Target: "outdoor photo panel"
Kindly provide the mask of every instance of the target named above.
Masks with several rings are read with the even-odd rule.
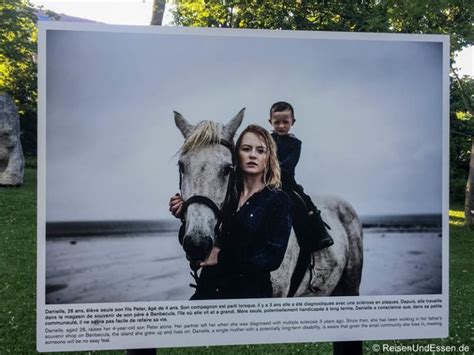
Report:
[[[377,34],[117,26],[62,23],[39,23],[39,117],[37,347],[39,351],[122,349],[185,346],[447,337],[448,333],[448,94],[449,41],[447,36]],[[330,226],[335,245],[315,254],[296,295],[305,297],[286,297],[287,291],[274,298],[191,300],[196,282],[177,233],[182,223],[169,212],[169,198],[178,192],[185,172],[177,166],[184,137],[175,123],[175,110],[193,126],[206,119],[226,125],[244,107],[244,117],[235,138],[250,124],[257,124],[271,131],[269,107],[279,100],[293,105],[295,122],[290,132],[302,142],[295,178],[322,211],[321,216]],[[273,285],[289,285],[292,267],[272,277]],[[202,218],[216,221],[210,207]],[[286,253],[294,251],[296,239],[292,236]],[[222,146],[215,149],[230,159],[228,151]],[[219,157],[212,152],[207,161],[214,162]],[[218,186],[212,186],[213,193],[221,193]]]

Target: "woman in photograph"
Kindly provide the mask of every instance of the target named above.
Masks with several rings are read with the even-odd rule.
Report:
[[[250,125],[242,133],[236,143],[235,152],[238,165],[236,169],[235,191],[228,205],[224,206],[223,220],[219,236],[211,253],[207,260],[201,264],[202,270],[195,292],[191,299],[223,299],[246,298],[263,298],[272,297],[272,288],[270,272],[277,269],[283,260],[291,229],[290,201],[287,195],[280,189],[280,169],[276,152],[276,146],[269,132],[260,126]],[[184,200],[177,194],[170,199],[170,210],[175,217],[180,217]]]

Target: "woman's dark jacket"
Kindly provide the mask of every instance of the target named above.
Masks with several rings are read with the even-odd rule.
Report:
[[[272,297],[272,286],[270,278],[270,272],[278,269],[283,260],[287,246],[292,224],[289,198],[286,193],[278,189],[271,189],[267,187],[251,196],[237,212],[235,203],[229,209],[229,214],[223,223],[221,236],[219,240],[220,251],[218,257],[218,262],[216,266],[203,268],[197,290],[192,299],[223,299],[246,298],[263,298]]]

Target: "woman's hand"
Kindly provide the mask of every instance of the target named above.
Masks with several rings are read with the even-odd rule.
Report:
[[[220,251],[220,248],[214,246],[208,258],[205,262],[200,263],[201,268],[202,267],[209,266],[213,266],[217,264],[218,262],[218,255]]]
[[[178,192],[177,194],[176,194],[170,198],[169,205],[169,209],[173,216],[177,218],[181,218],[182,216],[184,201]]]

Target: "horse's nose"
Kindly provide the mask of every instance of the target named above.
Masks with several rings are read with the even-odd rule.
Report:
[[[200,237],[189,235],[185,235],[183,243],[183,248],[186,253],[189,260],[202,262],[206,260],[210,253],[212,249],[213,245],[213,239],[209,236],[198,236]]]

